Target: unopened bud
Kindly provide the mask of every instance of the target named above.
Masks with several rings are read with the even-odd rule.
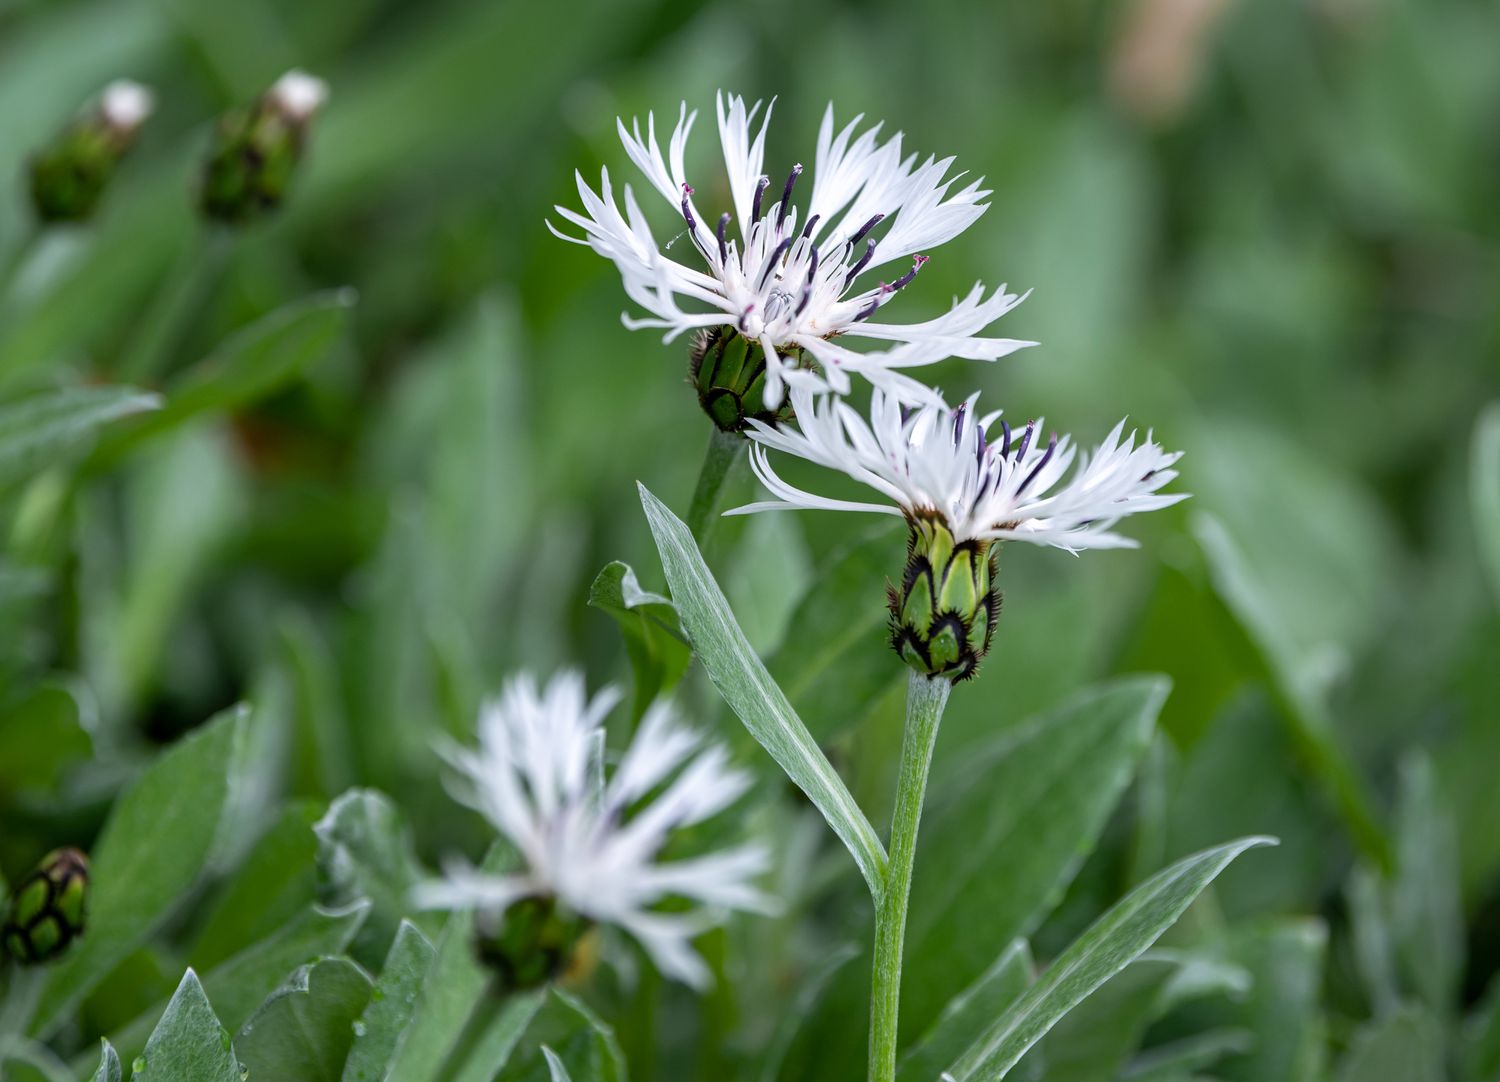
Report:
[[[482,912],[477,916],[476,945],[480,959],[497,974],[502,990],[508,992],[535,988],[565,976],[589,954],[584,945],[593,926],[589,918],[567,912],[553,896],[535,895],[515,902],[497,918],[485,916]]]
[[[908,555],[900,587],[888,588],[892,646],[912,668],[928,676],[946,676],[956,682],[971,677],[989,649],[1002,600],[993,584],[999,572],[996,542],[971,539],[957,542],[946,522],[934,514],[909,517]]]
[[[92,216],[120,158],[132,147],[138,130],[153,110],[154,98],[149,88],[128,80],[119,80],[106,87],[95,104],[50,146],[33,157],[30,169],[31,192],[34,211],[43,222],[82,221]]]
[[[18,885],[13,893],[9,912],[0,934],[7,952],[22,964],[36,964],[58,958],[84,929],[86,901],[89,881],[88,860],[83,851],[65,847],[48,854],[34,871]]]
[[[229,111],[220,121],[203,175],[201,201],[203,212],[213,219],[242,224],[278,206],[283,200],[303,151],[310,121],[328,97],[327,84],[315,77],[294,69],[281,76],[251,107]]]
[[[690,372],[702,408],[721,431],[742,433],[751,417],[771,425],[790,420],[792,416],[791,406],[784,401],[781,409],[769,410],[765,406],[766,361],[764,351],[759,343],[746,338],[730,327],[716,327],[699,334],[693,344],[690,356]],[[790,351],[785,360],[800,360],[800,351]]]

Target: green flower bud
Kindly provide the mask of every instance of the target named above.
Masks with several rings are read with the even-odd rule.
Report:
[[[210,218],[241,225],[281,205],[304,149],[307,126],[328,95],[325,83],[298,70],[286,73],[249,108],[233,110],[220,119],[211,153],[204,167],[200,201],[203,212]]]
[[[702,408],[723,432],[742,432],[747,426],[747,419],[753,418],[771,425],[792,419],[791,407],[784,399],[780,409],[770,410],[764,406],[766,367],[765,354],[760,344],[744,337],[730,327],[717,327],[698,334],[692,347],[690,371]],[[802,356],[799,350],[787,353],[786,358],[800,363]]]
[[[14,891],[8,916],[0,932],[6,951],[23,964],[36,964],[58,958],[84,929],[86,900],[89,877],[87,856],[77,848],[64,848],[48,854],[39,865]]]
[[[948,676],[955,682],[971,677],[990,646],[1002,599],[993,584],[998,575],[998,545],[994,542],[973,539],[957,542],[946,523],[937,515],[909,517],[908,554],[900,588],[888,587],[892,646],[911,667],[928,676]]]
[[[497,920],[479,915],[475,945],[480,959],[498,975],[503,992],[535,988],[564,976],[584,952],[580,949],[593,926],[588,918],[568,912],[551,895],[534,895],[515,902]]]
[[[50,223],[86,220],[92,216],[120,160],[134,143],[137,131],[152,110],[153,100],[150,91],[136,83],[121,80],[108,85],[93,108],[75,122],[57,141],[37,154],[30,163],[30,185],[33,208],[39,220]]]

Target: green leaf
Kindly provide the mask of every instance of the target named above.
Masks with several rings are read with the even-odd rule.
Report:
[[[1139,1046],[1148,1026],[1159,1015],[1161,992],[1174,967],[1160,959],[1145,957],[1136,960],[1063,1017],[1056,1028],[1028,1053],[1023,1063],[1035,1059],[1045,1065],[1046,1082],[1112,1082]]]
[[[340,1082],[359,1019],[371,997],[372,987],[369,976],[353,962],[342,958],[329,958],[299,968],[283,986],[276,990],[243,1026],[235,1037],[235,1047],[251,1078],[295,1079],[299,1082]]]
[[[583,1024],[585,1039],[583,1043],[584,1063],[578,1066],[577,1073],[587,1082],[626,1082],[628,1075],[624,1054],[612,1028],[578,996],[554,986],[550,993],[550,999]]]
[[[1006,1076],[1022,1055],[1079,1003],[1155,942],[1221,870],[1246,849],[1275,843],[1273,839],[1253,836],[1220,846],[1181,860],[1144,882],[1084,932],[950,1069],[956,1082],[993,1082]]]
[[[880,840],[839,777],[739,629],[725,599],[685,525],[643,486],[639,486],[641,499],[657,545],[678,612],[699,659],[722,696],[753,735],[813,803],[853,855],[873,896],[879,896],[887,862]]]
[[[107,1039],[101,1038],[101,1060],[92,1082],[122,1082],[122,1066],[119,1058],[113,1047]]]
[[[1207,561],[1215,591],[1241,627],[1277,695],[1292,736],[1309,769],[1329,791],[1356,844],[1366,856],[1387,871],[1393,865],[1389,844],[1371,805],[1363,782],[1337,741],[1315,670],[1308,663],[1309,659],[1283,631],[1284,622],[1271,606],[1270,598],[1222,522],[1200,512],[1192,517],[1193,531]]]
[[[372,1082],[386,1077],[386,1070],[397,1043],[414,1012],[416,999],[435,957],[435,949],[415,925],[402,920],[376,983],[369,1003],[354,1028],[355,1038],[343,1071],[342,1082]]]
[[[90,928],[77,947],[51,974],[37,1009],[33,1030],[43,1036],[53,1031],[85,994],[151,934],[198,878],[213,845],[230,796],[231,778],[244,737],[249,710],[242,706],[224,712],[171,747],[118,798],[91,854]]]
[[[409,911],[408,895],[423,873],[412,849],[410,834],[401,811],[385,794],[369,789],[353,789],[338,797],[314,828],[318,843],[318,862],[323,880],[325,900],[345,905],[364,898],[371,902],[370,916],[349,948],[354,959],[374,965],[384,957],[405,914]]]
[[[94,437],[100,426],[117,419],[157,409],[163,404],[160,397],[127,386],[69,388],[43,392],[0,405],[0,488],[40,472]]]
[[[351,289],[313,295],[284,306],[230,336],[206,358],[176,376],[167,384],[165,405],[147,419],[101,442],[92,459],[97,468],[107,468],[140,442],[209,412],[234,412],[281,389],[329,352],[341,335],[356,297]]]
[[[548,1066],[551,1082],[572,1082],[571,1076],[560,1058],[549,1047],[543,1046],[542,1050]]]
[[[1228,1056],[1243,1054],[1253,1046],[1253,1036],[1243,1029],[1223,1027],[1204,1031],[1182,1039],[1154,1047],[1136,1057],[1120,1077],[1123,1082],[1171,1082],[1203,1077],[1198,1073],[1207,1070]]]
[[[1457,826],[1439,787],[1430,760],[1419,750],[1413,750],[1401,763],[1396,835],[1397,873],[1390,897],[1390,928],[1399,961],[1412,989],[1429,1011],[1442,1016],[1457,1002],[1465,956],[1464,912],[1460,894]]]
[[[929,1028],[903,1056],[898,1067],[898,1082],[929,1082],[961,1055],[977,1033],[1003,1012],[1035,980],[1035,967],[1027,940],[1019,938],[1012,941],[1000,954],[991,966],[966,989],[950,1001]]]
[[[220,1016],[229,1028],[238,1029],[295,968],[310,959],[342,953],[367,914],[369,903],[362,902],[343,910],[329,910],[315,905],[262,941],[251,943],[204,975],[203,982],[217,1003]],[[139,1048],[150,1031],[155,1012],[146,1012],[110,1035],[113,1043],[127,1055]]]
[[[615,619],[623,634],[635,679],[633,712],[638,718],[659,694],[672,688],[685,672],[691,657],[691,651],[680,625],[675,607],[668,598],[642,589],[632,568],[616,560],[605,567],[590,586],[588,604],[609,614]]]
[[[467,1055],[464,1066],[446,1082],[492,1082],[497,1073],[509,1062],[511,1055],[544,1001],[545,992],[538,991],[513,995],[505,1000],[483,1030]]]
[[[1500,603],[1500,402],[1491,402],[1481,414],[1473,436],[1470,482],[1472,511],[1481,560],[1487,572],[1496,601]]]
[[[214,895],[188,955],[194,967],[205,973],[249,944],[277,932],[315,900],[317,883],[315,859],[317,845],[312,826],[319,816],[319,807],[311,802],[299,802],[286,807],[253,845],[232,876]]]
[[[431,1082],[439,1078],[445,1062],[458,1042],[469,1018],[489,982],[489,974],[474,960],[472,943],[473,911],[457,911],[449,916],[438,942],[436,955],[419,995],[412,1018],[399,1040],[386,1077],[414,1082]]]
[[[219,1021],[193,970],[188,969],[146,1045],[143,1055],[133,1065],[132,1079],[149,1082],[243,1082],[244,1075],[235,1054],[229,1032]]]
[[[1216,1072],[1232,1082],[1320,1082],[1327,1077],[1322,1062],[1324,1036],[1321,997],[1327,950],[1327,928],[1320,920],[1305,918],[1286,918],[1244,926],[1230,937],[1231,955],[1250,975],[1248,994],[1238,997],[1225,1021],[1252,1034],[1250,1050],[1225,1062]]]
[[[92,737],[83,724],[79,702],[70,688],[56,683],[47,683],[37,687],[17,703],[0,712],[0,792],[11,791],[24,786],[51,789],[64,766],[88,757],[92,748]]]
[[[788,634],[768,664],[769,672],[806,719],[819,742],[829,741],[857,724],[904,674],[903,667],[891,663],[887,627],[889,615],[882,599],[887,578],[900,559],[903,542],[896,530],[883,525],[835,554],[818,568],[811,585],[788,621]]]
[[[815,1009],[822,1000],[833,977],[849,962],[861,956],[861,951],[856,945],[846,943],[830,952],[810,967],[810,971],[801,980],[794,995],[789,1000],[763,1057],[760,1075],[762,1082],[775,1082],[788,1052],[799,1033],[813,1019]]]
[[[965,755],[962,766],[943,782],[919,842],[907,934],[908,960],[903,979],[903,1031],[910,1038],[931,1022],[948,998],[979,975],[981,967],[1017,937],[1029,935],[1056,902],[1091,850],[1152,737],[1155,721],[1170,687],[1165,678],[1137,676],[1118,679],[1081,692],[1057,708]]]
[[[1416,1008],[1407,1008],[1385,1019],[1367,1025],[1358,1031],[1335,1076],[1338,1082],[1442,1082],[1449,1077],[1445,1068],[1441,1029],[1430,1015]]]

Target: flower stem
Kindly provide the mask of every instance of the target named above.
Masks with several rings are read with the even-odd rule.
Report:
[[[723,489],[737,462],[743,458],[744,438],[737,433],[729,433],[715,427],[712,431],[686,521],[689,528],[701,548],[715,520],[715,512]]]
[[[891,1082],[895,1079],[901,971],[908,902],[920,819],[938,728],[951,688],[950,679],[912,673],[909,681],[906,722],[901,753],[896,798],[891,830],[889,864],[883,891],[877,905],[872,986],[869,1077],[872,1082]]]
[[[115,375],[124,382],[148,384],[163,374],[182,335],[198,311],[206,292],[220,277],[231,246],[230,236],[222,230],[196,228],[184,241],[158,289],[133,331],[126,347],[115,366]]]

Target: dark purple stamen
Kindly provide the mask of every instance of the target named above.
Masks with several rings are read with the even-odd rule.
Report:
[[[1001,419],[1002,431],[1002,441],[1000,447],[1000,455],[1003,461],[1008,458],[1009,451],[1012,440],[1012,432],[1007,422]]]
[[[913,268],[891,285],[892,290],[900,290],[910,283],[917,275],[921,268],[930,258],[923,255],[915,255]]]
[[[796,182],[803,170],[802,164],[798,163],[792,169],[786,182],[778,214],[777,224],[778,230],[783,226],[789,210],[791,195]]]
[[[721,263],[727,263],[727,253],[726,232],[732,216],[726,212],[721,216],[717,228],[716,233]]]
[[[809,218],[800,237],[804,239],[810,238],[821,216],[815,214]]]
[[[858,322],[870,317],[880,306],[884,297],[892,291],[890,286],[882,281],[878,288],[877,295],[859,312],[854,317],[853,322]]]
[[[1021,495],[1047,464],[1055,452],[1058,440],[1056,433],[1050,437],[1047,449],[1037,464],[1029,473],[1016,490],[1016,496]]]
[[[858,230],[851,236],[848,242],[851,249],[859,243],[872,228],[882,221],[885,215],[877,213],[872,217]]]
[[[682,212],[691,232],[696,233],[696,222],[690,206],[690,198],[694,191],[692,187],[683,183],[683,194],[681,204]]]
[[[845,286],[852,282],[870,261],[876,248],[875,240],[870,240],[867,245],[866,251],[856,263],[850,268],[845,277]]]
[[[953,432],[953,440],[956,447],[960,443],[964,427],[968,405],[967,401],[954,409],[952,414]]]
[[[768,282],[778,263],[791,246],[793,242],[792,238],[784,238],[777,246],[766,260],[759,278],[757,289],[763,289]]]
[[[811,246],[808,274],[797,306],[793,315],[800,316],[810,301],[819,264],[819,252],[816,246]]]
[[[1029,422],[1021,440],[1017,455],[1017,463],[1021,462],[1025,457],[1030,446],[1030,443],[1034,433],[1035,425],[1035,420]]]
[[[752,303],[746,307],[738,321],[737,326],[740,332],[746,333],[745,321],[755,308],[755,304]]]
[[[761,216],[762,198],[770,183],[769,176],[762,175],[758,180],[753,200],[751,218],[752,222],[759,220]]]

